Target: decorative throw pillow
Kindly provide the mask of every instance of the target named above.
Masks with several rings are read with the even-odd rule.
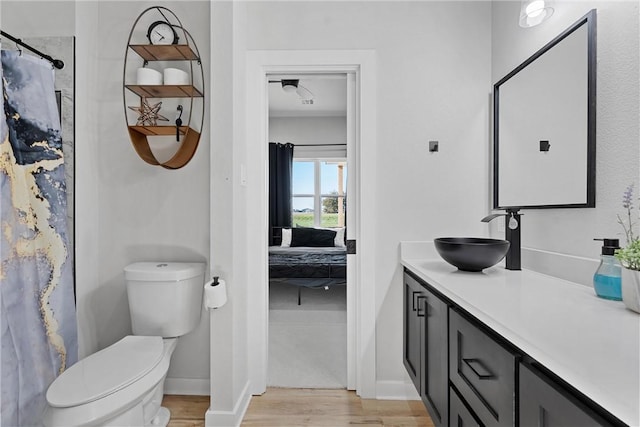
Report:
[[[327,230],[311,228],[293,228],[291,231],[291,240],[290,247],[297,247],[304,246],[309,247],[334,247],[335,245],[336,232],[331,230]]]
[[[335,244],[334,242],[335,247],[346,247],[345,240],[346,231],[345,226],[341,228],[334,229],[332,230],[336,231]]]
[[[346,247],[346,243],[345,245],[346,240],[345,235],[346,231],[346,227],[341,227],[343,228],[318,228],[316,229],[336,231],[336,236],[334,240],[334,246],[337,247],[342,247],[342,248]]]
[[[292,233],[291,228],[282,228],[281,233],[281,247],[290,247],[291,245]]]

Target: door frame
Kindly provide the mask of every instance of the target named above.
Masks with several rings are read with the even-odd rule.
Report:
[[[363,215],[363,212],[375,212],[375,191],[362,191],[362,183],[367,182],[366,188],[375,188],[376,148],[376,101],[375,52],[371,50],[258,50],[247,52],[246,73],[246,131],[247,166],[240,165],[241,174],[246,175],[248,220],[247,229],[248,362],[251,393],[255,395],[266,392],[268,363],[268,191],[268,74],[320,74],[338,73],[351,75],[355,88],[355,98],[349,101],[355,110],[353,129],[348,131],[353,137],[347,140],[348,158],[352,158],[353,170],[349,169],[350,179],[354,179],[356,193],[349,200],[349,216],[353,215],[355,227],[347,227],[347,238],[357,240],[357,255],[350,255],[349,265],[355,264],[355,271],[348,271],[349,294],[348,301],[348,387],[364,398],[376,398],[376,339],[375,332],[376,308],[374,270],[375,215]]]

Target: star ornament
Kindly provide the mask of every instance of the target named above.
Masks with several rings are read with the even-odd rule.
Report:
[[[158,113],[163,102],[159,102],[151,106],[148,102],[146,98],[143,98],[140,106],[133,107],[129,106],[128,108],[135,111],[139,113],[139,116],[136,124],[139,126],[156,126],[158,121],[169,121],[169,119],[159,114]]]

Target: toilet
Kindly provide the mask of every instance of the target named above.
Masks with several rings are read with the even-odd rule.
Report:
[[[46,397],[48,405],[43,420],[45,426],[159,426],[166,427],[170,418],[169,410],[161,406],[165,378],[168,371],[171,357],[179,337],[192,331],[199,323],[202,303],[205,263],[153,262],[138,262],[124,268],[133,334],[77,362],[56,379],[47,390]]]

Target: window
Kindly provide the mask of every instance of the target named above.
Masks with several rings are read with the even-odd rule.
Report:
[[[312,160],[294,160],[293,165],[292,203],[293,209],[293,226],[314,227],[345,227],[346,199],[346,160],[326,160],[314,159]]]

